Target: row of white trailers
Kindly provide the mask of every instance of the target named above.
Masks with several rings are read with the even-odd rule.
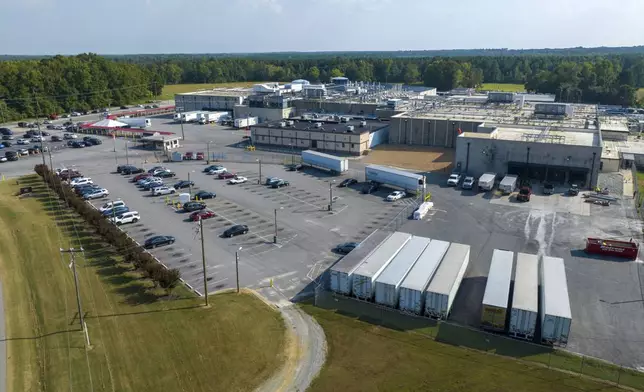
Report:
[[[441,319],[447,319],[469,262],[470,247],[466,245],[420,237],[401,232],[390,233],[377,230],[330,269],[330,290],[340,294],[354,296],[359,299],[369,301],[406,312]]]
[[[544,256],[540,259],[537,255],[516,253],[516,267],[513,280],[512,275],[514,264],[514,252],[495,249],[488,275],[482,306],[481,328],[498,332],[507,332],[511,336],[523,339],[534,340],[538,322],[541,330],[539,341],[543,343],[564,346],[568,341],[572,320],[564,261],[560,258]],[[512,280],[514,285],[511,291]],[[508,308],[510,313],[508,321]]]

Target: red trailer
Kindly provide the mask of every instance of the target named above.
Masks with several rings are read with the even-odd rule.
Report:
[[[637,259],[639,250],[639,244],[631,239],[630,241],[624,241],[604,239],[594,238],[587,238],[585,252],[592,254],[599,254],[627,258],[633,260]]]

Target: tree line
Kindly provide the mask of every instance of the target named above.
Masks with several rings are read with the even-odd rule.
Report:
[[[455,57],[394,57],[390,58],[370,57],[339,57],[276,59],[255,59],[247,57],[219,57],[188,55],[103,57],[95,54],[83,54],[76,56],[58,56],[36,60],[32,59],[0,62],[0,121],[75,110],[82,111],[113,105],[121,105],[151,99],[160,94],[163,85],[185,83],[218,83],[248,81],[287,81],[302,78],[315,82],[325,82],[336,76],[345,76],[354,81],[415,84],[436,87],[440,92],[457,87],[478,87],[483,83],[515,83],[524,85],[529,92],[556,94],[558,101],[615,104],[627,106],[642,105],[637,100],[636,89],[644,86],[644,54],[604,55],[522,55]]]

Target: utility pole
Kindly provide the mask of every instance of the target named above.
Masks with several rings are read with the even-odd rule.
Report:
[[[239,292],[239,271],[238,267],[239,263],[239,253],[242,249],[241,245],[238,250],[235,253],[236,274],[236,290],[238,294]]]
[[[179,111],[180,116],[181,130],[182,136],[182,140],[185,140],[185,136],[183,124],[183,107],[179,107],[175,109],[178,109]]]
[[[258,184],[260,184],[261,186],[262,176],[262,163],[261,158],[258,158],[257,160],[259,164],[259,175]]]
[[[205,304],[207,306],[209,305],[208,296],[207,278],[206,273],[206,261],[205,246],[204,235],[203,224],[203,220],[201,217],[199,220],[200,229],[201,243],[202,257],[203,277]]]
[[[209,141],[207,144],[207,151],[206,164],[209,164],[210,162],[210,143],[212,143],[212,141]]]
[[[190,177],[190,172],[188,172],[188,178],[189,192],[191,200],[192,198],[192,186],[190,180],[191,182]]]
[[[70,248],[66,250],[60,247],[60,253],[69,253],[71,257],[70,267],[73,271],[77,303],[79,317],[81,330],[84,331],[85,329],[85,325],[80,295],[78,279],[75,258],[75,254],[80,252],[81,253],[84,251],[82,247],[80,249]]]
[[[274,234],[273,241],[276,245],[277,241],[277,209],[274,209]]]
[[[40,140],[40,147],[42,158],[42,162],[43,166],[46,166],[45,160],[44,153],[43,139],[40,126],[40,122],[39,118],[40,112],[40,108],[39,103],[37,97],[35,93],[35,89],[32,89],[33,94],[35,102],[37,107],[36,118],[36,123]],[[52,169],[54,168],[49,168]]]
[[[128,165],[129,165],[128,147],[128,143],[129,143],[126,139],[125,144],[126,161],[127,166]]]
[[[115,160],[116,165],[118,166],[118,161],[116,148],[115,137],[115,133],[112,134],[113,142],[113,149]]]
[[[332,205],[333,201],[332,196],[332,182],[329,182],[329,211],[332,211]]]

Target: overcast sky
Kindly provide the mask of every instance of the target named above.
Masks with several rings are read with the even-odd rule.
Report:
[[[208,53],[231,52],[396,50],[484,48],[545,48],[644,45],[644,0],[544,0],[534,1],[510,0],[184,0],[0,0],[0,54],[75,54],[85,52],[106,54],[155,53]]]

